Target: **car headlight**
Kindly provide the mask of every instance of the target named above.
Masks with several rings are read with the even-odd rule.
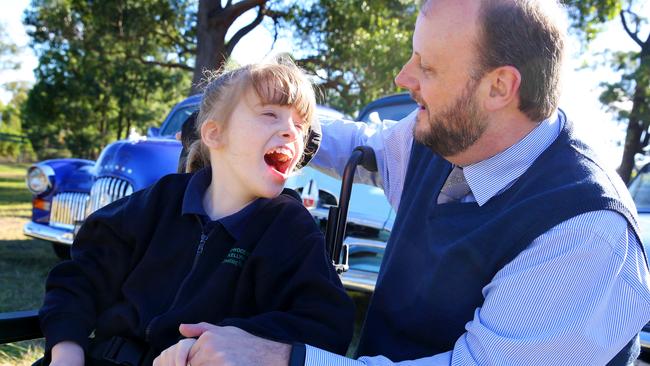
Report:
[[[48,175],[53,175],[54,173],[50,167],[46,166],[37,166],[37,165],[29,168],[27,173],[26,182],[28,188],[33,194],[37,195],[42,193],[46,191],[51,188],[51,183]]]

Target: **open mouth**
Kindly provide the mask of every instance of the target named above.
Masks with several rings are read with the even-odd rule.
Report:
[[[265,163],[275,170],[285,175],[288,174],[294,155],[293,151],[286,147],[275,147],[265,153],[264,158]]]

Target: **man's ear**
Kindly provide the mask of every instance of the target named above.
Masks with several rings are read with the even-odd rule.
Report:
[[[224,140],[222,123],[212,120],[207,120],[202,124],[201,129],[201,137],[202,141],[208,148],[212,149],[216,149],[220,148],[223,144]]]
[[[486,75],[486,79],[489,83],[489,93],[485,99],[484,106],[488,111],[494,111],[502,109],[514,103],[514,107],[518,109],[519,103],[519,93],[521,82],[521,75],[518,69],[512,66],[503,66],[495,69]]]

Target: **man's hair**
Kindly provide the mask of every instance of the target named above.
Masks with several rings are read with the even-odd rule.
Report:
[[[565,33],[564,16],[561,11],[562,7],[556,0],[481,0],[481,6],[478,17],[479,27],[476,44],[478,54],[475,75],[480,76],[501,66],[513,66],[521,73],[521,83],[519,93],[520,101],[519,108],[531,121],[540,121],[549,117],[557,107],[560,95],[560,82],[564,55]],[[422,10],[426,16],[428,0],[422,3]]]

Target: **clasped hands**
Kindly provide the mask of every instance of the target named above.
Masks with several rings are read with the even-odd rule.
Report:
[[[153,366],[202,366],[206,365],[227,366],[251,366],[256,365],[287,366],[291,349],[291,345],[272,341],[255,336],[235,327],[221,327],[206,323],[181,324],[179,331],[186,338],[162,352],[154,361]]]

